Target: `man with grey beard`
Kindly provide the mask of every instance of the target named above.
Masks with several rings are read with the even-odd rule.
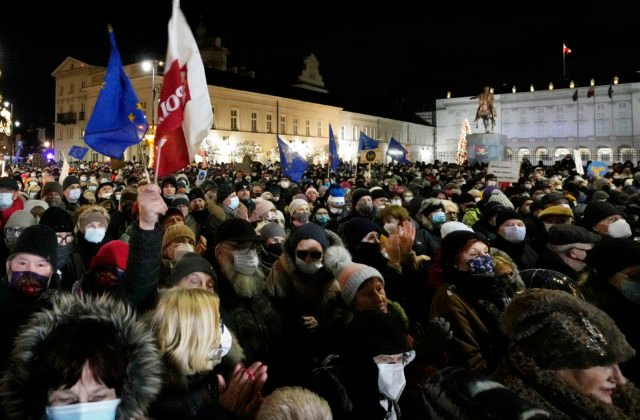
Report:
[[[218,227],[215,237],[215,269],[217,273],[216,290],[220,298],[221,316],[223,323],[234,333],[245,353],[245,363],[250,364],[256,361],[260,361],[270,366],[274,365],[274,358],[278,356],[277,346],[282,340],[282,330],[280,317],[273,307],[265,292],[265,275],[262,271],[257,249],[260,239],[249,222],[241,219],[234,218],[225,221]],[[270,369],[270,383],[272,377]]]

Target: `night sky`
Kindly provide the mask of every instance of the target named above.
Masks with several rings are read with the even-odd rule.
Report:
[[[632,10],[612,9],[614,2],[584,1],[575,8],[549,1],[511,3],[509,7],[492,2],[463,4],[449,1],[435,7],[433,2],[423,2],[419,5],[392,1],[383,8],[364,3],[357,8],[344,2],[249,3],[182,0],[181,6],[193,31],[202,20],[209,35],[219,36],[230,51],[230,64],[255,69],[258,78],[284,84],[293,84],[302,68],[302,58],[311,51],[317,55],[326,88],[343,99],[347,109],[369,111],[388,116],[391,112],[430,109],[437,98],[443,98],[450,89],[454,97],[476,95],[486,85],[494,86],[496,93],[511,91],[514,84],[523,92],[532,83],[543,90],[551,80],[559,88],[568,86],[562,82],[562,42],[573,50],[567,57],[567,75],[582,87],[593,77],[598,85],[607,85],[615,74],[622,83],[640,81],[639,29]],[[17,118],[27,125],[52,128],[55,116],[53,71],[68,56],[96,65],[106,66],[109,54],[106,23],[112,23],[124,64],[151,58],[164,59],[171,0],[57,1],[18,1],[3,5],[0,26],[0,93],[15,103]]]

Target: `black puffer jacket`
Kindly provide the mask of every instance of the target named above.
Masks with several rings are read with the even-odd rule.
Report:
[[[17,338],[8,369],[5,372],[0,384],[0,404],[7,419],[44,419],[45,402],[34,395],[38,387],[34,381],[34,366],[37,361],[39,348],[58,326],[79,320],[96,320],[113,328],[125,344],[127,357],[126,375],[122,389],[116,418],[126,420],[144,416],[150,404],[159,392],[162,382],[163,365],[154,338],[143,323],[137,320],[134,310],[124,303],[105,296],[95,299],[79,297],[66,293],[61,295],[54,301],[52,309],[39,312],[31,318]]]

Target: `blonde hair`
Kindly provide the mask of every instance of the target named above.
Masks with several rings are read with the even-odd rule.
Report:
[[[200,289],[170,288],[161,292],[156,306],[147,320],[157,339],[161,354],[175,363],[179,368],[182,374],[189,375],[213,369],[214,363],[208,356],[208,352],[220,346],[221,332],[219,302],[218,296],[210,292]]]
[[[270,395],[265,398],[256,415],[256,420],[296,420],[300,419],[311,420],[328,420],[332,419],[332,413],[328,402],[322,397],[306,388],[295,386],[285,386],[274,390]]]

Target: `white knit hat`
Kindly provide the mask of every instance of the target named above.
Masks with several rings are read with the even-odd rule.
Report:
[[[461,222],[457,221],[447,221],[442,225],[440,230],[441,238],[444,239],[446,235],[452,232],[461,230],[466,231],[473,232],[473,229]]]
[[[342,299],[347,305],[351,305],[356,294],[361,285],[367,280],[371,278],[379,278],[384,285],[384,279],[381,273],[376,269],[370,266],[353,262],[347,249],[341,246],[332,246],[327,249],[324,258],[324,263],[327,268],[333,272],[340,286]]]
[[[309,204],[307,200],[301,199],[295,199],[293,200],[292,200],[288,207],[289,213],[291,215],[293,215],[296,211],[297,210],[304,205],[308,205]]]

